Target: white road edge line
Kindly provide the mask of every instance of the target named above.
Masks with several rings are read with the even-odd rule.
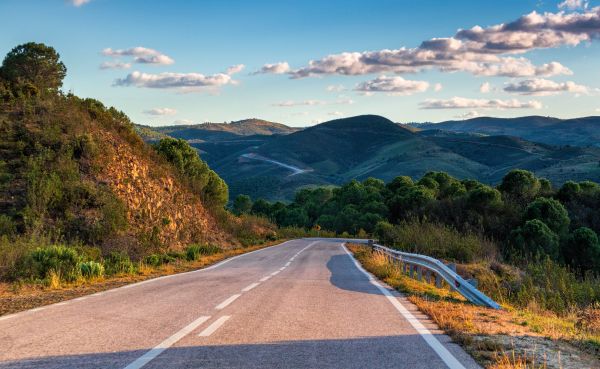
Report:
[[[137,369],[141,368],[160,354],[165,350],[174,344],[182,338],[188,334],[210,318],[210,316],[202,316],[197,319],[170,337],[165,340],[155,347],[150,350],[130,364],[123,369]]]
[[[208,337],[224,324],[230,317],[231,316],[222,316],[197,335],[200,337]]]
[[[365,270],[353,256],[343,243],[341,245],[344,250],[351,259],[357,269],[367,276],[371,284],[378,288],[381,292],[423,338],[426,342],[446,364],[451,369],[466,369],[437,339],[411,312],[406,309],[396,297],[392,295],[390,291],[382,286],[370,273]]]
[[[226,307],[242,295],[240,294],[235,294],[230,297],[215,307],[215,309],[220,310],[224,309]]]
[[[258,286],[261,283],[253,283],[249,285],[243,289],[242,288],[242,292],[247,292]]]

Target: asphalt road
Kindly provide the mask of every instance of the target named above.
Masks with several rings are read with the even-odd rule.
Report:
[[[362,271],[339,241],[292,240],[279,245],[239,256],[202,270],[160,278],[0,318],[0,368],[338,368],[479,368],[472,358],[440,332],[409,302]]]

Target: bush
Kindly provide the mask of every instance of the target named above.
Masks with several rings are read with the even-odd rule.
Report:
[[[152,254],[144,258],[144,262],[149,265],[156,267],[160,266],[164,264],[168,264],[176,261],[178,257],[173,255],[167,254]]]
[[[534,219],[526,222],[523,226],[516,229],[511,232],[509,241],[513,251],[519,256],[534,256],[547,255],[553,260],[557,260],[559,255],[559,238],[545,223],[538,219]]]
[[[540,197],[529,204],[525,212],[525,220],[530,220],[537,219],[543,222],[555,233],[560,236],[566,234],[568,230],[570,222],[569,214],[563,205],[557,200],[549,198]]]
[[[94,278],[98,278],[103,276],[105,271],[104,267],[101,263],[94,261],[83,262],[79,263],[79,267],[81,275],[85,278],[89,279]]]
[[[566,261],[571,265],[584,271],[593,271],[597,273],[600,272],[600,242],[596,233],[592,230],[585,227],[581,227],[574,231],[570,237],[563,252]]]
[[[3,214],[0,214],[0,236],[14,236],[16,233],[16,226],[12,219],[8,216]]]
[[[49,277],[51,273],[55,273],[61,281],[71,282],[79,278],[81,274],[79,267],[79,256],[77,252],[74,248],[59,245],[57,246],[51,246],[43,248],[38,248],[26,256],[25,265],[25,272],[28,277],[36,279],[45,279]]]
[[[202,256],[206,256],[215,254],[221,252],[222,250],[221,248],[215,245],[211,244],[192,244],[186,248],[186,260],[193,261],[198,260]]]
[[[132,274],[135,272],[135,268],[130,258],[126,253],[122,252],[113,252],[105,259],[104,263],[106,268],[106,274],[110,275],[123,274]]]

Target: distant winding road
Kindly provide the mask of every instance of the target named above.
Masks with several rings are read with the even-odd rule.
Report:
[[[283,163],[254,153],[245,153],[247,154],[242,154],[241,157],[268,162],[285,168],[291,170],[292,172],[291,176],[304,173],[312,170],[308,170],[304,169],[298,167]]]
[[[11,315],[0,317],[0,368],[112,368],[116,369],[163,368],[362,368],[479,368],[472,358],[420,314],[410,302],[371,277],[353,259],[340,240],[324,239],[300,239],[238,256],[201,270],[159,278]]]

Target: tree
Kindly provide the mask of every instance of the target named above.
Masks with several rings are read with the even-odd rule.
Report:
[[[14,47],[6,56],[0,69],[0,74],[3,78],[14,86],[24,86],[30,84],[40,91],[46,92],[51,91],[56,91],[62,86],[62,82],[66,74],[66,67],[60,60],[60,56],[55,49],[42,43],[30,42]]]
[[[271,218],[272,216],[272,208],[271,204],[267,201],[263,199],[258,199],[252,204],[251,213],[257,215],[262,216],[267,218]]]
[[[579,268],[583,271],[592,270],[590,271],[600,272],[600,242],[596,233],[592,230],[586,227],[581,227],[574,231],[570,237],[563,252],[566,262],[575,267]]]
[[[515,169],[506,174],[498,188],[503,192],[522,204],[524,204],[536,197],[541,187],[540,181],[536,178],[534,174],[525,170]]]
[[[568,213],[564,206],[556,199],[540,197],[529,204],[525,211],[525,220],[529,220],[538,219],[545,223],[552,231],[560,236],[565,235],[568,231],[570,220]]]
[[[240,194],[234,200],[232,209],[235,214],[237,215],[246,214],[250,212],[252,208],[252,203],[251,199],[248,195]]]
[[[535,256],[546,255],[550,256],[553,260],[557,260],[559,256],[559,238],[545,223],[538,219],[534,219],[528,221],[522,226],[512,231],[510,235],[510,243],[514,251],[524,256]]]

